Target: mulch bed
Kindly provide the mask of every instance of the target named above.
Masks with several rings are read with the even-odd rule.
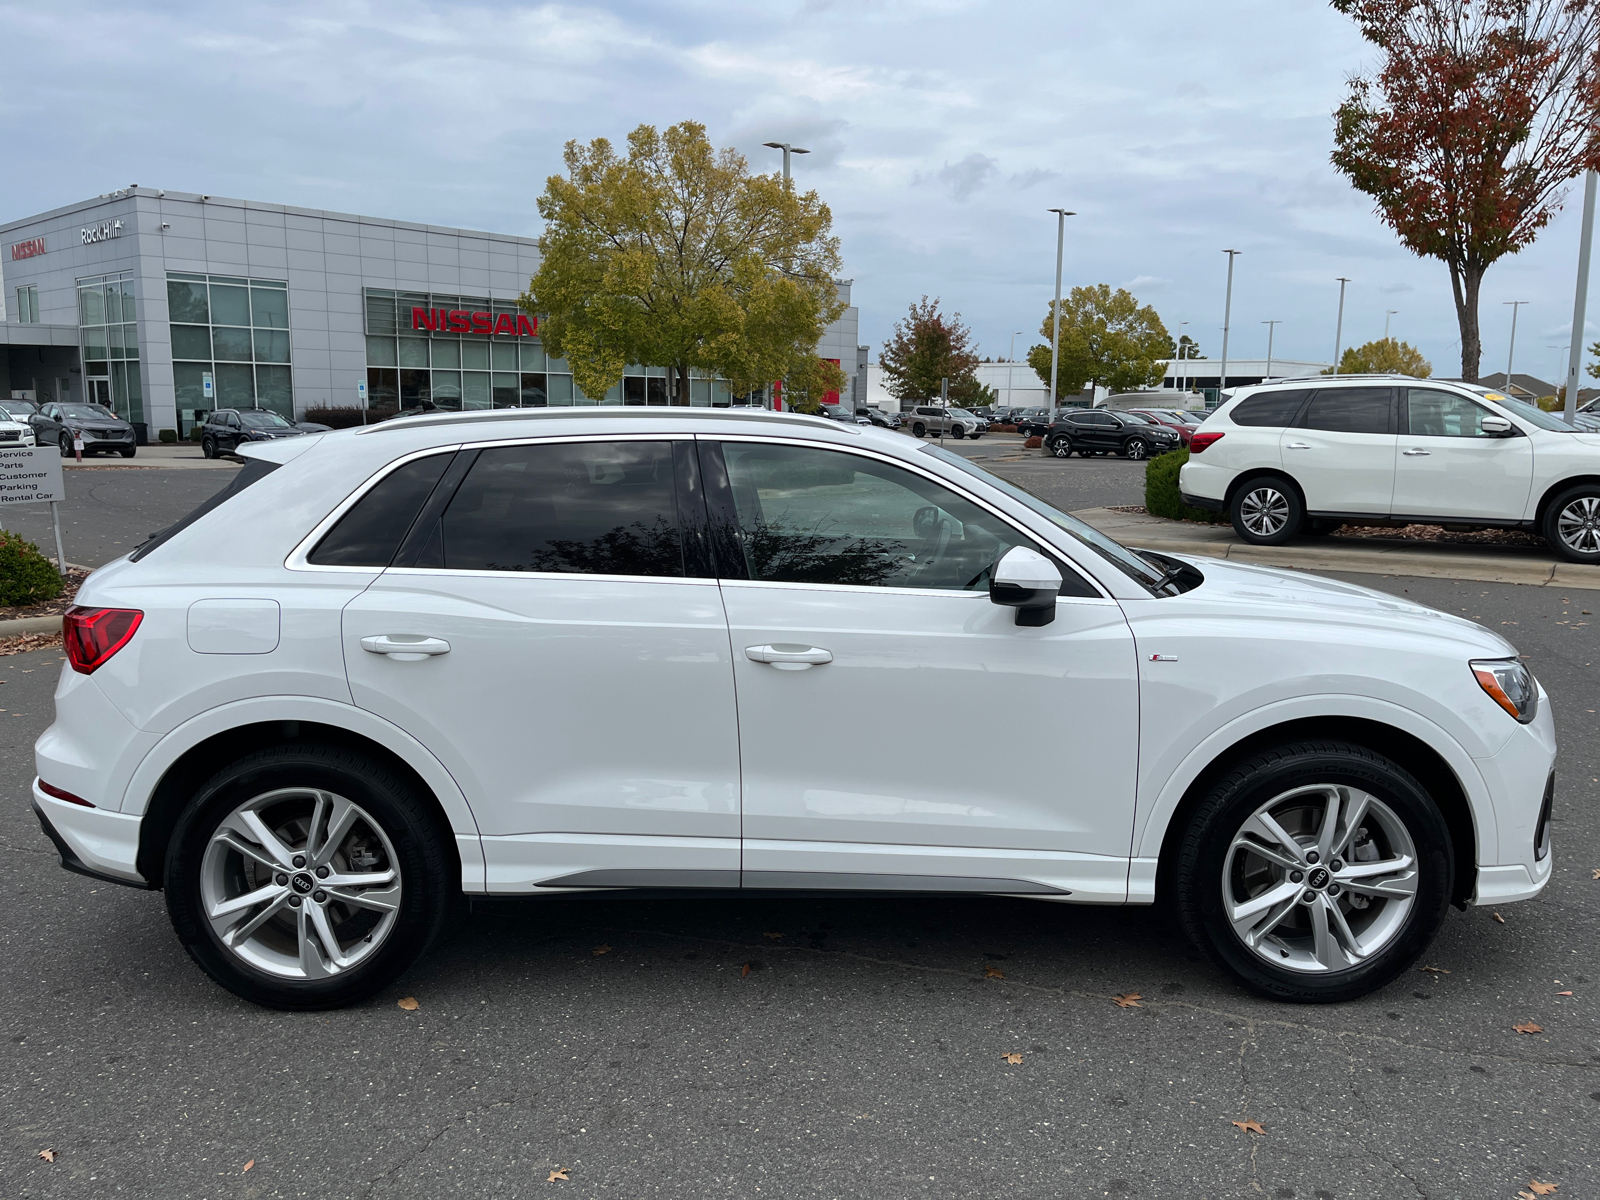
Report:
[[[1544,538],[1518,530],[1490,529],[1473,532],[1452,532],[1436,525],[1414,524],[1395,528],[1347,525],[1330,534],[1334,538],[1421,542],[1455,545],[1475,545],[1496,547],[1541,549],[1547,546]],[[1121,506],[1106,506],[1108,511],[1126,514],[1148,515],[1144,505],[1125,505]]]
[[[24,634],[10,638],[0,639],[0,656],[11,656],[36,650],[58,648],[62,647],[62,635],[58,633]]]

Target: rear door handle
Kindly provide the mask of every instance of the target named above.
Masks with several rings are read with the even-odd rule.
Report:
[[[831,652],[825,649],[795,644],[780,643],[747,647],[744,653],[751,661],[773,665],[779,669],[794,670],[830,663],[833,659]]]
[[[421,635],[400,634],[367,636],[360,639],[361,647],[367,652],[389,656],[396,661],[420,661],[429,657],[448,653],[452,646],[445,640]]]
[[[1432,453],[1426,449],[1414,448],[1409,450],[1402,452],[1404,456],[1428,456]]]
[[[1311,448],[1310,444],[1299,442],[1292,442],[1285,445],[1285,449],[1309,449]]]

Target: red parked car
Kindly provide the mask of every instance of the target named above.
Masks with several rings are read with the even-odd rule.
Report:
[[[1199,419],[1193,414],[1180,410],[1152,409],[1134,409],[1129,411],[1159,425],[1178,432],[1181,447],[1188,448],[1193,434],[1199,423]]]

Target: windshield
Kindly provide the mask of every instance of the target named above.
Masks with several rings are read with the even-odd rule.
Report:
[[[966,458],[933,444],[923,446],[923,451],[991,485],[1047,519],[1110,562],[1144,587],[1155,591],[1165,572],[1079,519],[1058,509],[1024,489],[976,465]]]
[[[13,418],[20,417],[25,417],[37,411],[37,407],[29,401],[19,399],[0,402],[0,408]]]
[[[1127,423],[1136,425],[1141,424],[1149,425],[1156,423],[1151,420],[1143,416],[1129,412],[1120,414]]]
[[[239,419],[246,428],[262,429],[278,429],[291,427],[289,423],[275,413],[268,411],[251,411],[239,413]]]
[[[1576,432],[1573,426],[1568,425],[1563,419],[1540,409],[1535,405],[1508,396],[1502,393],[1480,388],[1471,388],[1486,400],[1502,407],[1542,429],[1561,432]]]
[[[115,415],[108,410],[98,405],[75,403],[59,405],[62,414],[67,417],[85,420],[116,419]]]

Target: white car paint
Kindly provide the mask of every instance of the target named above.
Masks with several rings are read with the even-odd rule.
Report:
[[[695,886],[799,886],[1007,892],[1081,902],[1150,902],[1162,842],[1179,799],[1205,766],[1245,736],[1291,719],[1361,717],[1410,733],[1439,751],[1461,784],[1476,830],[1480,896],[1500,902],[1537,893],[1551,869],[1533,855],[1533,826],[1556,747],[1547,703],[1530,726],[1514,722],[1477,687],[1466,662],[1515,654],[1497,633],[1379,593],[1289,573],[1196,559],[1205,582],[1187,593],[1159,596],[1093,547],[1098,536],[929,447],[884,431],[798,417],[706,411],[609,409],[508,412],[417,419],[246,448],[279,468],[139,561],[124,558],[92,575],[78,604],[141,609],[146,617],[132,641],[89,677],[64,667],[55,722],[35,745],[39,778],[85,798],[88,808],[34,794],[83,861],[119,878],[137,881],[137,830],[161,781],[188,750],[246,724],[312,721],[345,729],[402,758],[440,802],[462,855],[462,886],[471,893],[567,889],[564,878],[589,872],[669,872]],[[510,572],[310,567],[305,551],[367,485],[408,455],[460,445],[660,436],[803,444],[893,462],[937,480],[1030,537],[1091,595],[1058,598],[1054,624],[1027,629],[979,592]],[[852,707],[913,713],[987,709],[999,703],[1035,711],[1049,735],[1036,752],[990,754],[963,742],[922,746],[814,737],[808,713]],[[448,653],[381,653],[362,647],[371,638],[426,638],[448,644]],[[202,653],[190,643],[194,605],[207,612]],[[269,649],[262,615],[277,605],[282,635]],[[239,653],[225,652],[229,614],[238,620]],[[783,661],[783,656],[824,649],[832,661]]]

